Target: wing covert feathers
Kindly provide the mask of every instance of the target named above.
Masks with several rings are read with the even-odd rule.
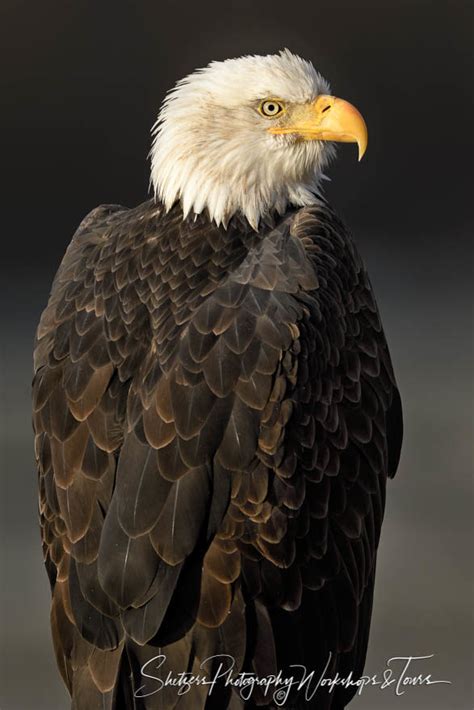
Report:
[[[204,217],[184,221],[177,205],[166,215],[152,201],[132,210],[114,206],[99,207],[81,223],[59,269],[37,331],[33,401],[44,557],[52,589],[51,623],[58,664],[76,710],[115,708],[244,708],[241,696],[221,682],[212,697],[202,685],[180,696],[173,686],[144,696],[142,667],[156,669],[157,658],[166,657],[160,672],[214,672],[220,653],[235,658],[234,674],[244,670],[264,677],[297,663],[322,671],[330,655],[329,673],[362,674],[368,640],[377,549],[384,509],[386,479],[398,466],[402,431],[401,408],[382,326],[368,278],[347,232],[325,203],[290,213],[253,231],[243,221],[232,220],[227,230],[209,224]],[[291,697],[292,707],[340,708],[349,701],[352,693],[339,689],[331,695],[321,689],[309,703],[298,693]],[[251,698],[259,706],[273,707],[272,698],[260,689]]]

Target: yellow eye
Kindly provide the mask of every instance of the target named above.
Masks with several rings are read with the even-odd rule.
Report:
[[[277,100],[269,99],[262,102],[259,107],[259,111],[264,117],[273,118],[279,115],[283,112],[284,108],[283,104]]]

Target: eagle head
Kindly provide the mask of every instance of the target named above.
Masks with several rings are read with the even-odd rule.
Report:
[[[244,57],[211,63],[179,81],[166,97],[153,130],[154,137],[151,152],[151,178],[156,197],[162,201],[168,211],[177,200],[181,202],[184,216],[206,212],[210,219],[225,226],[233,215],[240,212],[256,230],[262,216],[275,211],[282,215],[290,205],[301,206],[313,203],[317,197],[324,169],[334,153],[333,141],[357,142],[361,159],[367,145],[367,128],[362,116],[350,103],[331,95],[329,85],[308,61],[286,50],[274,55]]]

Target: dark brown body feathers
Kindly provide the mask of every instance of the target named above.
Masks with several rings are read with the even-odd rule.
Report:
[[[35,354],[34,411],[44,555],[52,587],[52,628],[58,663],[76,710],[245,707],[238,693],[221,684],[209,696],[207,686],[196,686],[181,696],[173,686],[140,698],[158,688],[158,682],[140,675],[141,666],[163,653],[167,658],[163,671],[203,673],[199,665],[212,655],[231,654],[236,668],[265,676],[301,662],[318,677],[330,658],[325,676],[361,674],[367,649],[377,548],[383,516],[386,478],[396,472],[401,442],[401,409],[385,339],[369,281],[349,236],[326,203],[288,213],[255,232],[235,218],[225,231],[202,218],[184,220],[178,205],[167,215],[152,201],[132,210],[111,206],[98,207],[79,226],[60,268],[39,326]],[[291,708],[342,708],[354,692],[318,693],[307,703],[303,690],[291,697]],[[274,707],[271,696],[256,688],[246,706]],[[211,676],[218,659],[204,665]]]

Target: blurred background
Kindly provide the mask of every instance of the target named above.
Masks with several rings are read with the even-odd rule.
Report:
[[[49,634],[49,588],[43,566],[37,522],[36,483],[30,416],[31,355],[34,330],[61,257],[80,219],[99,203],[137,204],[147,198],[149,131],[165,93],[177,79],[209,61],[249,53],[270,54],[285,46],[309,59],[331,83],[334,93],[353,102],[367,119],[370,139],[366,158],[358,165],[354,146],[343,146],[330,173],[326,194],[352,230],[369,269],[381,311],[404,403],[405,439],[399,474],[390,485],[378,567],[374,613],[366,673],[381,673],[388,658],[397,655],[436,655],[416,668],[453,684],[409,689],[403,696],[368,688],[351,706],[355,710],[467,710],[473,707],[471,679],[472,669],[472,335],[471,324],[473,199],[470,186],[473,160],[472,63],[473,16],[471,2],[424,0],[261,0],[173,2],[169,0],[27,2],[23,0],[3,0],[0,30],[1,114],[3,146],[1,153],[2,210],[1,267],[2,537],[0,621],[0,706],[2,710],[64,710],[69,705],[56,668]]]

